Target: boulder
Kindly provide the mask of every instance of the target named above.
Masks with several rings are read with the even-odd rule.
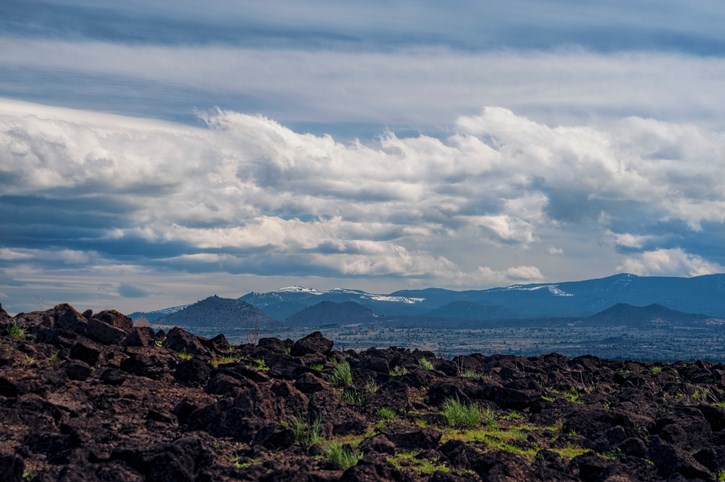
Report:
[[[148,327],[134,327],[128,331],[122,343],[125,346],[135,346],[137,347],[142,346],[144,347],[149,346],[155,342],[155,334],[152,328]]]
[[[318,330],[293,343],[291,350],[291,354],[294,356],[301,356],[313,353],[320,353],[328,356],[332,352],[333,342],[330,340],[325,338]]]
[[[678,473],[687,478],[695,478],[703,480],[712,481],[716,480],[715,475],[711,472],[691,455],[680,448],[667,443],[658,437],[655,437],[650,444],[648,450],[649,459],[654,463],[660,476],[667,478],[676,473]]]
[[[54,326],[59,329],[67,332],[84,334],[86,329],[87,321],[83,315],[77,311],[71,306],[67,304],[59,304],[53,308],[52,313],[53,311]]]
[[[90,376],[92,372],[92,367],[82,361],[78,360],[71,360],[65,365],[64,370],[69,379],[73,380],[82,381],[86,380]]]
[[[23,476],[24,472],[24,461],[20,456],[12,454],[0,454],[0,480],[7,482],[23,482],[24,478]]]
[[[185,353],[193,355],[208,355],[211,353],[201,338],[187,331],[177,327],[174,327],[168,334],[163,344],[164,347],[174,352]]]
[[[98,362],[100,357],[100,351],[90,344],[79,341],[71,347],[69,356],[70,358],[82,361],[91,366],[95,366]]]
[[[130,330],[133,326],[133,321],[127,316],[115,310],[103,310],[92,317],[109,325],[124,331]]]
[[[174,375],[175,379],[181,384],[189,386],[199,386],[205,384],[209,378],[212,371],[211,366],[207,363],[197,359],[191,359],[183,361],[177,365]]]
[[[96,318],[92,318],[88,323],[87,327],[86,336],[97,342],[108,345],[120,344],[126,337],[126,332],[123,330],[106,323]]]

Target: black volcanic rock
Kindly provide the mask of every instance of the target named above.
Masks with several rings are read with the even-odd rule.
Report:
[[[229,327],[234,328],[248,328],[252,329],[274,325],[275,320],[257,308],[242,300],[222,298],[215,295],[188,306],[181,310],[158,319],[156,323],[163,325],[169,325],[189,327],[213,327],[221,329]]]
[[[379,320],[379,317],[369,309],[354,302],[349,302],[337,303],[329,301],[324,301],[305,309],[297,313],[286,320],[287,324],[295,326],[313,327],[332,323],[336,324],[367,323]]]
[[[333,342],[316,332],[293,343],[267,337],[257,345],[232,346],[222,336],[207,340],[177,328],[168,333],[165,347],[159,344],[97,343],[85,331],[71,332],[54,328],[56,310],[14,316],[29,332],[19,340],[0,333],[0,480],[130,481],[337,480],[387,480],[421,482],[511,480],[644,480],[718,480],[725,465],[725,365],[718,363],[645,363],[588,357],[568,358],[554,354],[538,357],[474,354],[446,361],[429,352],[399,348],[333,351]],[[455,401],[479,408],[483,419],[467,428],[447,419],[444,408]],[[357,453],[358,463],[345,471],[326,456],[325,451],[333,442]],[[333,369],[343,359],[351,366],[352,383],[344,388],[330,382]],[[423,355],[437,368],[428,372],[418,365]],[[460,376],[459,369],[476,370],[477,377]],[[75,310],[63,305],[62,312],[73,318]],[[57,336],[35,336],[55,329]],[[452,364],[457,370],[438,369]]]
[[[327,339],[318,331],[316,331],[299,340],[292,345],[291,352],[292,356],[303,356],[308,354],[319,353],[327,356],[331,351],[333,346],[333,342]]]

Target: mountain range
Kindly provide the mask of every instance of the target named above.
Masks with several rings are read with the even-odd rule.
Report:
[[[269,292],[250,292],[237,299],[211,297],[196,303],[149,312],[131,313],[132,318],[143,317],[158,324],[201,325],[253,324],[264,325],[279,321],[295,326],[311,326],[328,323],[362,323],[394,319],[434,319],[482,322],[489,320],[529,320],[555,318],[568,318],[604,322],[622,319],[637,323],[644,318],[656,319],[659,311],[662,320],[699,320],[725,318],[725,273],[688,278],[676,277],[645,277],[628,274],[619,274],[604,278],[572,282],[523,284],[480,290],[456,291],[438,288],[399,291],[388,294],[374,294],[359,290],[337,289],[323,291],[297,286],[292,286]]]

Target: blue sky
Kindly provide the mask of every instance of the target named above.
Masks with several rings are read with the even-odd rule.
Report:
[[[83,308],[149,309],[192,301],[213,293],[232,297],[295,283],[320,288],[355,287],[379,292],[418,287],[482,288],[503,284],[589,278],[625,271],[646,275],[690,276],[722,271],[725,264],[725,120],[722,81],[725,76],[725,7],[714,1],[652,1],[368,2],[352,5],[339,2],[248,2],[134,1],[118,2],[5,0],[0,7],[0,302],[13,312],[69,301]]]

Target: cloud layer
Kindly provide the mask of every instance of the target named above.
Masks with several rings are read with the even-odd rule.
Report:
[[[552,266],[579,263],[579,273],[621,270],[642,274],[697,275],[722,270],[725,212],[725,142],[724,133],[701,126],[630,117],[602,126],[550,126],[501,108],[487,107],[476,115],[459,117],[444,140],[424,135],[400,137],[388,131],[373,142],[341,142],[328,135],[300,134],[266,117],[221,110],[199,114],[204,127],[54,108],[5,100],[0,103],[0,267],[8,284],[22,282],[23,269],[115,268],[150,272],[166,271],[375,279],[400,279],[400,283],[476,287],[512,282],[537,281],[555,276]],[[122,297],[142,297],[151,291],[128,283],[113,285]]]

